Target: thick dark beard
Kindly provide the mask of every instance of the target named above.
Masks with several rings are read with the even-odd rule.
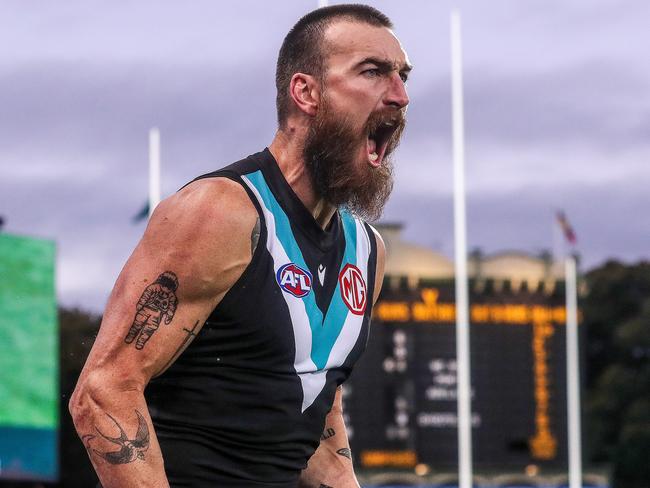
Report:
[[[313,187],[319,196],[334,206],[345,209],[364,220],[373,221],[380,217],[386,202],[393,189],[393,170],[391,154],[397,146],[406,122],[402,113],[373,113],[362,130],[357,129],[345,118],[331,112],[325,102],[315,118],[308,132],[303,152],[304,160],[309,171]],[[356,161],[360,146],[365,147],[368,134],[386,121],[395,121],[397,127],[387,147],[380,167],[372,168],[367,161]]]

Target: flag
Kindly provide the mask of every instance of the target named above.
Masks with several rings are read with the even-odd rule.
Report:
[[[149,212],[149,202],[147,201],[142,208],[137,214],[132,217],[132,223],[137,223],[143,220],[148,218]]]
[[[577,241],[575,233],[573,229],[569,223],[564,212],[559,210],[556,214],[556,218],[559,225],[563,232],[565,237],[570,244],[575,245]]]

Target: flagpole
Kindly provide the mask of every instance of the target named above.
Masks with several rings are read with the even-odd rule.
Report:
[[[150,129],[149,134],[149,217],[151,216],[155,208],[161,200],[160,179],[160,134],[159,129],[154,127]]]
[[[467,263],[464,155],[464,123],[462,67],[461,28],[460,13],[454,9],[451,13],[451,67],[452,95],[453,152],[454,168],[454,215],[455,267],[456,321],[457,381],[458,439],[459,469],[459,488],[472,488],[472,452],[471,407],[470,357],[469,342],[469,309]]]
[[[552,236],[553,240],[552,245],[552,274],[557,273],[559,274],[561,271],[564,253],[563,252],[564,244],[563,239],[562,232],[558,225],[557,220],[557,211],[554,211],[552,218]]]
[[[578,328],[577,285],[577,269],[575,256],[571,255],[566,257],[565,266],[566,310],[567,314],[566,325],[567,382],[568,412],[569,488],[580,488],[582,484],[581,421],[580,412],[580,388],[579,365]]]

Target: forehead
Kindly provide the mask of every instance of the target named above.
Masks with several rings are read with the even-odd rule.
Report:
[[[353,63],[367,57],[384,59],[392,62],[401,68],[410,64],[406,53],[398,39],[391,30],[387,28],[349,20],[340,20],[332,23],[326,29],[324,35],[326,50],[330,67],[337,63]]]

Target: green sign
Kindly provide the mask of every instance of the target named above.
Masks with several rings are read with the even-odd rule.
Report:
[[[0,234],[0,399],[0,424],[35,427],[56,427],[58,419],[58,367],[57,311],[54,284],[55,247],[54,242]]]

